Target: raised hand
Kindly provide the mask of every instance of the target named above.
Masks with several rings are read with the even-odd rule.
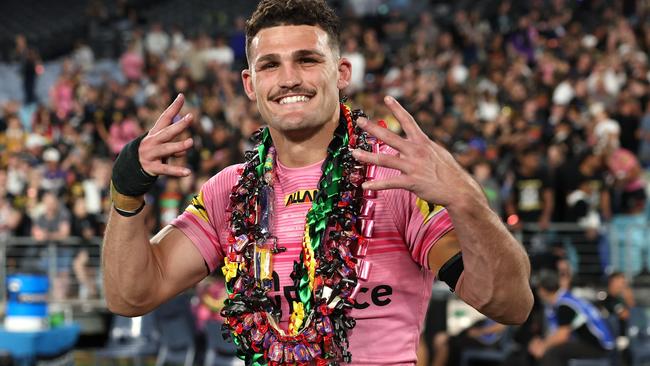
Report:
[[[187,114],[178,121],[172,124],[173,119],[180,111],[184,103],[184,96],[180,93],[172,103],[160,116],[146,136],[141,142],[138,151],[140,163],[145,172],[153,176],[162,175],[181,177],[191,174],[190,170],[184,167],[171,165],[167,163],[167,158],[184,154],[193,144],[192,138],[188,138],[182,141],[174,141],[190,124],[193,118],[192,114]]]
[[[380,139],[400,153],[396,155],[372,153],[357,149],[353,153],[354,157],[360,161],[401,171],[401,175],[381,180],[366,181],[363,185],[363,189],[380,190],[399,188],[409,190],[425,201],[449,207],[461,202],[467,202],[465,198],[487,202],[480,186],[455,160],[447,150],[438,144],[430,140],[419,127],[414,119],[394,98],[387,96],[383,100],[399,122],[406,135],[406,139],[365,119],[359,119],[358,125],[372,135]]]

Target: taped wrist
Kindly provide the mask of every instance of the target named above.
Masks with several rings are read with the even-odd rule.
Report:
[[[438,278],[442,281],[448,284],[452,292],[454,292],[458,280],[464,269],[464,266],[462,256],[462,252],[459,252],[448,260],[440,269],[438,272]]]
[[[133,197],[143,195],[148,192],[155,182],[158,176],[153,176],[145,172],[140,164],[138,151],[141,141],[147,135],[146,133],[131,141],[124,146],[114,163],[112,173],[112,181],[115,191],[123,195]]]

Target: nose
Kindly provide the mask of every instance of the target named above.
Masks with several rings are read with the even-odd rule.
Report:
[[[290,89],[300,85],[302,83],[302,79],[299,71],[294,65],[290,64],[288,65],[283,65],[280,70],[279,86],[283,88]]]

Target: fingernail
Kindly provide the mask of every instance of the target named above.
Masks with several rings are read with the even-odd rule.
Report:
[[[391,103],[395,101],[395,99],[391,96],[386,95],[384,99],[386,103]]]
[[[357,123],[360,127],[362,127],[366,125],[367,123],[367,119],[363,117],[359,117],[361,118],[358,118]]]
[[[189,120],[191,117],[192,116],[191,113],[187,113],[184,117],[185,120]]]
[[[181,98],[182,94],[183,93],[179,93],[176,98],[175,101],[177,101]]]
[[[186,176],[191,174],[191,171],[188,169],[184,169],[186,170],[183,170],[184,175],[186,175]]]

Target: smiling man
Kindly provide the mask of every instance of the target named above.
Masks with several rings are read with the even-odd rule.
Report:
[[[126,145],[116,161],[112,181],[113,208],[106,231],[103,256],[106,298],[111,311],[130,316],[146,313],[215,270],[224,272],[229,297],[222,313],[241,356],[250,365],[318,364],[415,365],[419,333],[435,275],[447,283],[462,299],[491,318],[504,323],[522,323],[532,307],[527,255],[490,209],[479,185],[459,166],[445,149],[428,139],[411,115],[394,99],[386,96],[385,102],[407,133],[403,138],[367,120],[363,114],[339,103],[339,93],[350,83],[351,64],[339,55],[339,22],[333,11],[321,0],[262,0],[247,23],[247,55],[250,67],[241,74],[247,96],[255,103],[268,127],[256,135],[257,147],[246,155],[246,163],[224,169],[206,183],[183,214],[149,240],[141,212],[145,194],[159,175],[182,176],[192,174],[187,168],[168,164],[166,158],[192,148],[192,138],[181,141],[175,139],[192,121],[190,114],[172,124],[184,101],[180,94],[147,134]]]

